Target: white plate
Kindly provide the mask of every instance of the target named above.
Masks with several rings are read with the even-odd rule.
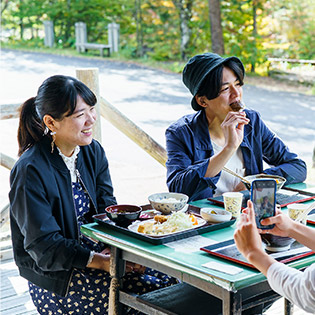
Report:
[[[155,235],[157,234],[149,234],[139,233],[138,230],[139,225],[144,223],[145,222],[155,222],[155,220],[154,219],[142,221],[136,221],[129,225],[128,228],[130,231],[135,232],[139,234],[146,235],[152,237],[162,237],[166,236],[171,235],[185,231],[193,230],[194,229],[202,226],[206,224],[207,223],[204,219],[196,217],[198,224],[193,226],[193,227],[187,229],[174,232],[170,233]]]
[[[222,209],[212,208],[206,207],[208,208],[201,208],[200,211],[202,218],[209,222],[218,223],[229,221],[231,220],[232,216],[232,214],[231,213],[227,211]],[[212,211],[216,212],[213,215]]]

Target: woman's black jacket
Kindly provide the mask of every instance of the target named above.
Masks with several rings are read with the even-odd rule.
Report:
[[[73,268],[85,268],[91,251],[80,246],[78,226],[72,193],[71,177],[68,169],[56,149],[51,153],[50,141],[46,136],[23,154],[12,169],[10,176],[11,189],[9,194],[10,202],[10,219],[14,257],[21,276],[41,287],[62,296],[66,295]],[[77,169],[92,200],[90,214],[104,212],[105,207],[116,203],[108,167],[108,162],[102,146],[94,140],[90,145],[81,147],[77,160]]]

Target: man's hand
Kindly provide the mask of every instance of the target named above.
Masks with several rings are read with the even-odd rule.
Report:
[[[245,112],[234,112],[230,111],[226,116],[224,120],[221,125],[225,138],[225,147],[229,147],[234,149],[235,150],[237,149],[243,140],[244,132],[244,125],[247,125],[250,121],[246,116]]]

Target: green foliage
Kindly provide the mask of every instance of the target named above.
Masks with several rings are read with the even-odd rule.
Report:
[[[55,44],[57,48],[75,47],[75,23],[81,21],[87,23],[88,41],[104,43],[108,42],[107,27],[110,22],[117,22],[120,26],[120,53],[123,58],[134,58],[138,56],[140,50],[143,57],[159,61],[180,60],[181,56],[180,46],[181,41],[179,4],[186,5],[188,0],[55,0],[10,0],[1,17],[3,28],[11,30],[13,35],[12,40],[21,40],[24,46],[32,46],[36,42],[40,48],[43,44],[43,20],[52,20],[54,24],[55,36]],[[221,12],[224,42],[226,55],[238,55],[246,65],[248,70],[266,65],[267,56],[307,59],[315,59],[315,7],[312,0],[221,0]],[[186,53],[189,56],[211,50],[211,42],[208,0],[190,0],[192,6],[190,14],[191,18],[187,22],[190,36],[189,43]]]
[[[275,23],[272,25],[271,30],[274,36],[270,40],[271,48],[270,53],[277,57],[303,59],[315,59],[315,44],[314,40],[315,36],[315,6],[313,0],[270,0],[272,9],[269,9],[269,13]]]

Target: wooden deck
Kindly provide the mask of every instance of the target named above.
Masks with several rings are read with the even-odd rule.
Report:
[[[12,258],[7,260],[3,260],[0,264],[1,268],[1,278],[0,301],[0,315],[32,315],[38,314],[31,300],[28,292],[28,288],[27,281],[19,276],[17,268]],[[273,304],[271,308],[264,315],[277,315],[284,314],[284,301],[285,300],[281,299]],[[294,306],[294,315],[303,315],[307,314],[307,313],[298,308],[299,307]]]
[[[1,277],[0,300],[0,315],[27,315],[38,314],[31,300],[28,292],[28,288],[27,281],[19,276],[18,271],[13,259],[1,261]]]

